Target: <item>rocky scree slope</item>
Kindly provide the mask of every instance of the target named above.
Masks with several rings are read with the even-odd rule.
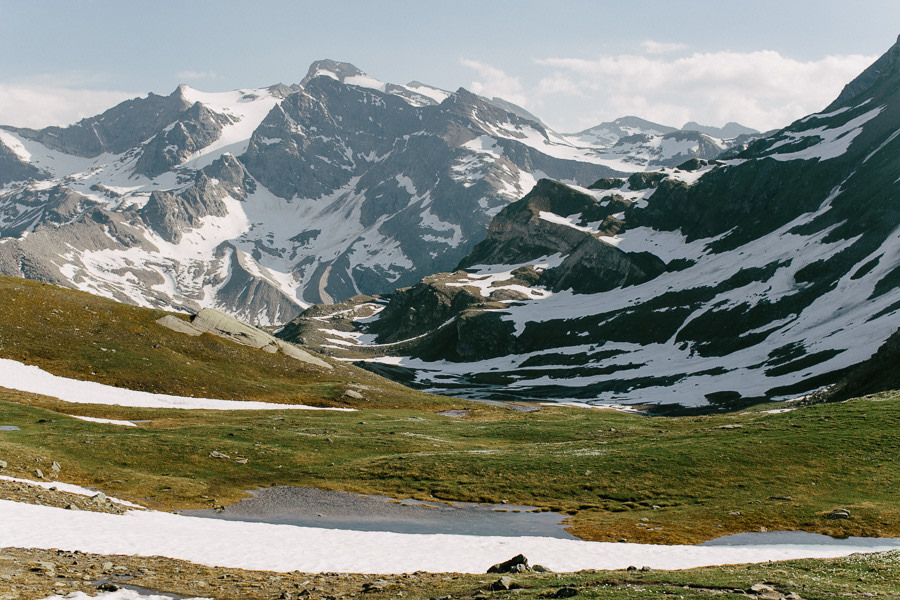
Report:
[[[589,189],[541,181],[534,193],[498,213],[485,240],[461,263],[462,271],[435,277],[385,298],[359,300],[367,309],[328,314],[322,309],[301,317],[284,332],[316,340],[325,351],[368,360],[371,367],[429,389],[483,397],[574,399],[594,403],[664,404],[733,406],[759,400],[791,397],[837,381],[850,368],[868,359],[897,329],[900,277],[900,179],[900,46],[896,46],[849,86],[836,103],[752,144],[733,159],[717,162],[691,160],[677,168],[599,180]],[[414,310],[410,297],[429,293],[442,310]],[[408,323],[404,339],[396,339],[396,323]]]

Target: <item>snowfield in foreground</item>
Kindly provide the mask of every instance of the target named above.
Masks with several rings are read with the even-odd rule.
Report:
[[[51,548],[92,553],[150,556],[158,555],[205,565],[256,570],[318,572],[401,573],[414,571],[484,573],[489,567],[522,552],[530,561],[560,572],[588,569],[623,569],[631,565],[649,566],[655,569],[682,569],[713,565],[845,556],[855,552],[872,552],[896,549],[896,544],[845,546],[823,545],[679,546],[592,542],[539,537],[500,537],[338,530],[190,517],[155,511],[129,511],[122,515],[67,510],[0,500],[0,547]]]
[[[355,409],[339,408],[322,408],[303,405],[293,405],[247,401],[237,401],[175,396],[130,390],[93,382],[71,379],[50,374],[36,366],[27,365],[8,359],[0,359],[0,386],[20,391],[50,396],[71,403],[114,405],[141,408],[194,409],[217,410],[326,410],[351,411]]]

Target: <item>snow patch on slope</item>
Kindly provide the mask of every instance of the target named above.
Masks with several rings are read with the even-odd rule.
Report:
[[[96,404],[148,408],[203,410],[325,410],[350,411],[354,409],[336,408],[322,408],[303,405],[292,405],[247,401],[236,401],[176,396],[131,390],[88,381],[77,380],[53,375],[36,366],[23,364],[9,359],[0,359],[0,385],[20,391],[54,397],[66,402],[82,404]]]

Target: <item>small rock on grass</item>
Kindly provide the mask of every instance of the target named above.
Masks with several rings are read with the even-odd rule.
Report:
[[[374,582],[367,582],[363,584],[362,589],[363,593],[370,593],[380,591],[387,587],[389,583],[383,580],[378,580]]]
[[[504,576],[499,579],[491,584],[489,589],[492,591],[502,591],[515,589],[519,589],[521,587],[513,579],[507,576]]]
[[[210,458],[219,459],[230,459],[230,456],[226,454],[220,452],[216,450],[213,450],[209,455]]]
[[[850,518],[850,513],[847,509],[839,508],[835,509],[824,518],[832,520],[842,520]]]

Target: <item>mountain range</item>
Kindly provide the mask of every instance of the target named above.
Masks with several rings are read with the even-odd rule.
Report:
[[[425,389],[479,398],[575,400],[597,404],[668,404],[731,407],[764,399],[791,398],[843,379],[885,346],[897,328],[900,243],[895,191],[900,123],[900,51],[896,45],[847,87],[831,105],[778,131],[761,134],[733,123],[717,129],[689,123],[679,130],[629,116],[573,134],[557,133],[521,107],[461,90],[450,92],[418,82],[399,85],[381,82],[347,63],[317,61],[297,85],[209,94],[182,85],[170,95],[133,99],[67,128],[0,128],[0,272],[65,285],[138,305],[195,312],[204,307],[217,308],[258,326],[283,326],[278,335]]]
[[[541,177],[578,184],[696,158],[713,158],[733,144],[696,131],[681,131],[630,118],[617,125],[570,135],[555,133],[527,111],[501,99],[485,99],[462,89],[450,92],[417,82],[401,85],[380,82],[349,64],[326,60],[314,63],[298,85],[207,94],[182,85],[170,95],[136,98],[66,128],[0,128],[0,273],[57,283],[143,306],[193,311],[214,306],[256,325],[280,325],[312,303],[340,301],[360,293],[381,294],[453,267],[481,241],[492,217],[508,204],[526,195]]]
[[[831,105],[714,160],[692,159],[674,168],[599,179],[586,187],[547,178],[494,216],[486,238],[451,272],[433,275],[386,297],[359,297],[337,305],[312,307],[280,333],[424,389],[475,397],[502,399],[567,399],[596,404],[651,404],[730,408],[763,400],[793,398],[836,382],[865,379],[894,360],[900,303],[900,209],[897,202],[900,164],[900,45],[896,45],[843,90]],[[864,362],[868,375],[853,369]],[[882,347],[881,359],[868,359]]]

